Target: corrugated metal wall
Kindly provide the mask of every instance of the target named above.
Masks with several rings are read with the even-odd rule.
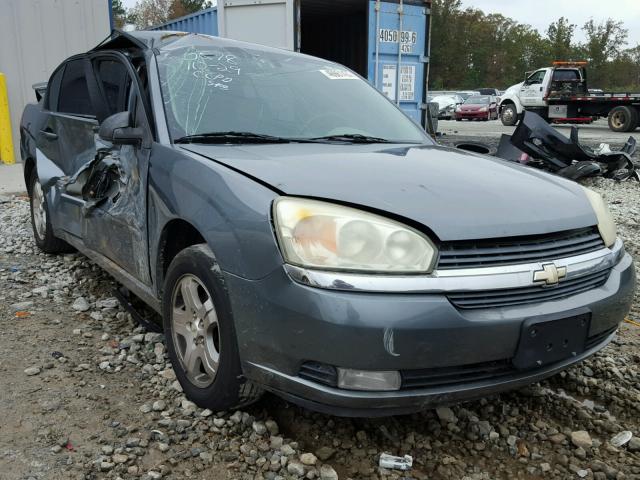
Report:
[[[213,7],[193,14],[178,18],[161,25],[150,27],[149,30],[177,31],[181,31],[206,34],[214,36],[218,35],[217,7]]]
[[[19,123],[23,108],[29,102],[35,101],[32,84],[47,80],[55,67],[68,56],[88,50],[96,45],[110,33],[109,0],[1,0],[0,15],[0,71],[6,75],[7,79],[16,160],[20,161],[19,148]]]

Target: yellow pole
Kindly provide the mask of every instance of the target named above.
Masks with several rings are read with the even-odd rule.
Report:
[[[5,77],[3,73],[0,73],[0,161],[6,164],[15,164],[10,115],[8,96]]]

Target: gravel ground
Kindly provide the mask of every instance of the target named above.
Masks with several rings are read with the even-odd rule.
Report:
[[[478,480],[524,478],[640,479],[640,328],[624,322],[616,340],[599,354],[545,382],[514,392],[412,415],[380,419],[346,419],[312,413],[270,395],[241,412],[215,412],[199,409],[183,396],[167,358],[162,335],[141,331],[113,297],[113,280],[80,254],[53,256],[41,254],[33,244],[26,197],[0,198],[0,418],[0,479],[82,479],[105,478],[179,479],[390,478]],[[633,182],[618,184],[600,178],[590,183],[608,199],[628,251],[639,258],[640,185]],[[382,453],[413,456],[415,466],[406,473],[378,469],[378,456]],[[615,446],[615,436],[628,430],[634,437],[623,446]],[[629,318],[640,321],[638,300]],[[460,139],[448,137],[443,144]]]

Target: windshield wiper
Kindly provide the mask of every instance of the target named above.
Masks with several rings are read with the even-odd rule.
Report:
[[[213,132],[196,134],[184,136],[174,140],[174,143],[290,143],[292,140],[286,138],[251,132],[227,131],[222,132]]]
[[[330,135],[308,139],[309,140],[322,141],[320,140],[335,141],[346,141],[356,143],[394,143],[390,140],[378,137],[364,135],[352,133],[348,133],[346,134],[342,134]]]

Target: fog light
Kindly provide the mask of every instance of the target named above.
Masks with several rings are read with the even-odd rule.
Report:
[[[401,385],[401,377],[399,371],[370,371],[347,369],[338,368],[338,387],[343,389],[367,391],[388,391],[399,390]]]

